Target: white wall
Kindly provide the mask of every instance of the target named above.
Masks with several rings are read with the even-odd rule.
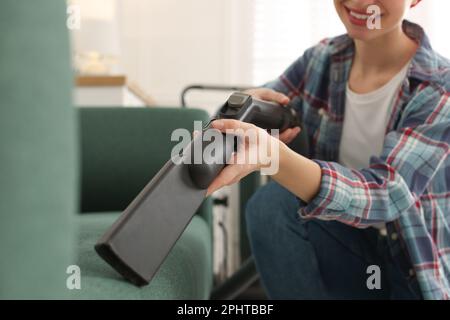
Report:
[[[432,47],[438,52],[448,58],[450,58],[450,42],[448,33],[450,29],[450,20],[448,17],[448,13],[450,10],[450,1],[436,0],[424,0],[415,8],[411,10],[408,18],[420,24],[425,30],[430,39]]]
[[[98,8],[105,9],[105,14],[111,11],[116,15],[119,24],[122,60],[121,67],[130,80],[138,84],[161,105],[179,106],[179,96],[183,87],[195,83],[246,85],[260,84],[275,77],[307,48],[326,36],[330,36],[344,31],[334,12],[332,0],[278,0],[274,6],[275,0],[68,0],[84,4],[98,2]],[[425,0],[412,11],[412,19],[421,23],[429,34],[436,50],[450,57],[450,44],[447,33],[450,27],[450,20],[446,16],[450,6],[450,0]],[[206,94],[202,92],[194,92],[188,96],[188,105],[205,107],[210,111],[215,110],[220,102],[224,101],[226,94]],[[114,11],[108,4],[117,3],[117,7]],[[82,10],[82,16],[90,11]],[[95,6],[89,5],[91,12]]]
[[[223,84],[248,84],[251,80],[251,49],[244,44],[252,45],[246,39],[250,39],[251,28],[246,25],[252,22],[249,8],[251,1],[235,0],[126,0],[119,3],[119,18],[121,29],[123,67],[129,77],[138,84],[160,104],[179,105],[179,94],[186,85],[194,83]],[[193,94],[189,96],[189,104],[207,103],[218,100],[208,98],[203,94]]]

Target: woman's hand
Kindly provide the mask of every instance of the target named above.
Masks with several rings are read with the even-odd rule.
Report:
[[[260,100],[278,103],[284,106],[290,103],[290,98],[283,94],[267,88],[257,88],[251,89],[243,92],[250,95]],[[293,141],[293,140],[300,132],[299,126],[294,128],[290,128],[279,134],[279,138],[283,143],[288,144]]]
[[[233,154],[229,165],[226,166],[212,183],[208,189],[207,196],[211,194],[222,187],[236,183],[252,172],[271,167],[273,158],[279,160],[280,148],[285,147],[285,144],[264,130],[252,124],[243,122],[236,120],[221,119],[212,122],[211,126],[216,129],[224,133],[232,133],[241,137],[237,152]]]
[[[295,152],[288,147],[281,141],[264,130],[254,125],[236,120],[228,120],[222,119],[212,122],[211,126],[216,129],[225,133],[229,133],[233,132],[241,137],[237,152],[232,155],[232,162],[225,167],[211,184],[207,191],[207,197],[224,186],[233,184],[239,181],[244,177],[254,171],[261,170],[267,170],[265,173],[270,175],[272,179],[290,191],[305,202],[309,203],[318,193],[321,185],[322,173],[320,166],[315,162]],[[255,137],[255,132],[257,138],[253,138],[247,139],[247,137]],[[260,157],[261,153],[265,156]]]

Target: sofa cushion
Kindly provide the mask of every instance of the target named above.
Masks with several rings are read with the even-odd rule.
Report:
[[[77,249],[78,253],[76,264],[81,268],[81,289],[72,291],[74,299],[208,299],[212,286],[212,244],[210,229],[202,218],[195,216],[171,252],[150,284],[141,288],[136,287],[126,281],[95,253],[94,246],[96,242],[110,225],[118,218],[118,213],[92,213],[94,214],[79,215],[77,219],[79,232]]]

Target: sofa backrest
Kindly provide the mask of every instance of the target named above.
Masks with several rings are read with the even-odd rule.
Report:
[[[70,100],[72,81],[65,2],[58,0],[22,1],[5,0],[0,3],[0,255],[0,299],[45,298],[63,298],[69,293],[66,286],[66,270],[73,256],[73,233],[71,221],[76,211],[77,188],[76,183],[77,171],[75,115]]]
[[[193,133],[194,121],[202,121],[204,125],[210,119],[206,111],[195,109],[167,108],[125,108],[121,107],[111,108],[100,107],[94,108],[83,107],[78,109],[80,123],[82,163],[81,212],[122,211],[170,158],[172,149],[178,142],[171,142],[171,135],[174,129],[184,128]],[[167,195],[172,198],[177,195]]]

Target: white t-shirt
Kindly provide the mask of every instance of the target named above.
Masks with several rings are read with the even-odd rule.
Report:
[[[371,156],[380,156],[383,146],[387,124],[391,110],[403,81],[406,77],[409,63],[403,69],[386,84],[382,87],[376,90],[366,94],[358,94],[352,91],[347,83],[345,112],[342,135],[339,154],[339,163],[349,168],[356,169],[368,168]]]
[[[397,96],[398,91],[403,81],[406,77],[409,65],[408,63],[403,69],[386,84],[382,87],[376,90],[366,94],[358,94],[352,91],[347,82],[345,113],[339,156],[339,163],[349,168],[356,169],[368,168],[371,156],[379,156],[382,152],[387,124],[391,110]],[[385,223],[379,223],[372,226],[380,230],[385,235]]]

